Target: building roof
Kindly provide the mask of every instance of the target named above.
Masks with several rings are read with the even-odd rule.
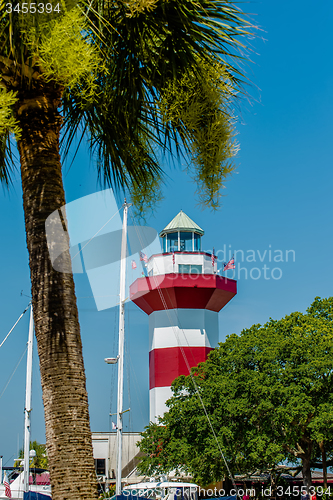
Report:
[[[311,470],[311,476],[312,480],[322,480],[323,478],[323,471],[321,470]],[[294,476],[295,479],[303,479],[303,475],[301,470],[297,475]],[[328,472],[327,473],[327,479],[331,481],[333,480],[333,474]]]
[[[202,236],[205,232],[191,219],[181,210],[164,229],[160,232],[159,236],[163,238],[166,234],[171,233],[178,231],[194,232]]]

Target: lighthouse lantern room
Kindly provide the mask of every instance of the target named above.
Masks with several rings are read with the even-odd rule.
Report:
[[[150,421],[156,422],[158,416],[162,416],[167,409],[165,402],[172,396],[171,385],[176,376],[189,374],[190,368],[207,359],[209,351],[218,345],[218,313],[232,298],[237,292],[237,281],[217,275],[217,260],[213,254],[201,250],[201,238],[204,234],[203,230],[181,210],[176,216],[161,232],[163,253],[152,255],[147,262],[147,276],[137,279],[130,287],[130,299],[149,315],[149,375]]]

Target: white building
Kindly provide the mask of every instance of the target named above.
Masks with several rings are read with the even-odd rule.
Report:
[[[116,451],[117,447],[116,440],[116,432],[92,432],[93,453],[97,475],[99,482],[107,484],[115,483],[116,465]],[[125,483],[133,483],[137,482],[138,478],[136,474],[136,467],[140,454],[137,444],[141,439],[140,433],[132,432],[123,432],[122,439],[123,446],[122,459],[122,477]]]

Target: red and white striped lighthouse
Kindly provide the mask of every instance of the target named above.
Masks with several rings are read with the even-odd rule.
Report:
[[[217,275],[217,265],[213,254],[201,251],[201,241],[204,231],[182,211],[159,233],[163,243],[163,253],[153,255],[149,258],[147,266],[148,276],[137,279],[130,287],[130,299],[149,315],[149,375],[150,421],[154,421],[167,410],[165,403],[172,395],[170,386],[174,379],[180,375],[188,375],[190,368],[205,360],[210,350],[218,345],[218,313],[231,299],[237,292],[237,284],[235,280],[228,279]]]

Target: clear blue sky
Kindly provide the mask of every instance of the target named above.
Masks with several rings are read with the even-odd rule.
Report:
[[[164,190],[165,199],[147,223],[159,232],[182,209],[204,230],[203,249],[228,250],[242,250],[245,257],[255,254],[256,262],[238,262],[237,267],[247,268],[248,280],[243,269],[238,283],[238,295],[220,312],[220,340],[230,333],[237,333],[255,323],[264,323],[271,317],[277,319],[296,310],[304,312],[316,296],[332,296],[332,186],[333,176],[332,161],[333,71],[331,62],[333,4],[326,1],[282,0],[268,0],[260,2],[243,3],[243,9],[254,14],[253,19],[262,27],[261,38],[253,40],[253,64],[247,67],[248,76],[254,85],[248,90],[254,97],[253,103],[243,102],[241,119],[238,127],[241,150],[237,159],[237,172],[230,179],[224,192],[223,207],[219,212],[202,211],[197,205],[194,195],[195,185],[181,168],[169,170],[169,179]],[[117,349],[117,308],[97,311],[86,275],[76,275],[76,283],[90,406],[92,431],[106,431],[110,429],[110,398],[115,412],[116,368],[103,363],[104,356],[116,355]],[[19,177],[17,172],[13,190],[0,194],[1,236],[0,343],[30,300],[21,294],[30,295],[29,273]],[[126,420],[127,430],[141,431],[148,422],[148,318],[132,304],[127,309],[127,343],[126,386],[130,385],[131,418]],[[22,445],[25,373],[25,357],[0,400],[0,451],[6,464],[11,466],[18,450]],[[83,149],[70,170],[64,168],[67,203],[99,190],[93,165]],[[24,349],[28,332],[27,314],[0,350],[0,396]],[[32,438],[44,443],[44,426],[37,354],[35,350],[33,386]],[[269,249],[273,257],[294,250],[295,262],[289,252],[289,262],[269,262]],[[275,266],[274,276],[281,279],[272,279],[271,272]],[[263,265],[268,267],[265,280]]]

